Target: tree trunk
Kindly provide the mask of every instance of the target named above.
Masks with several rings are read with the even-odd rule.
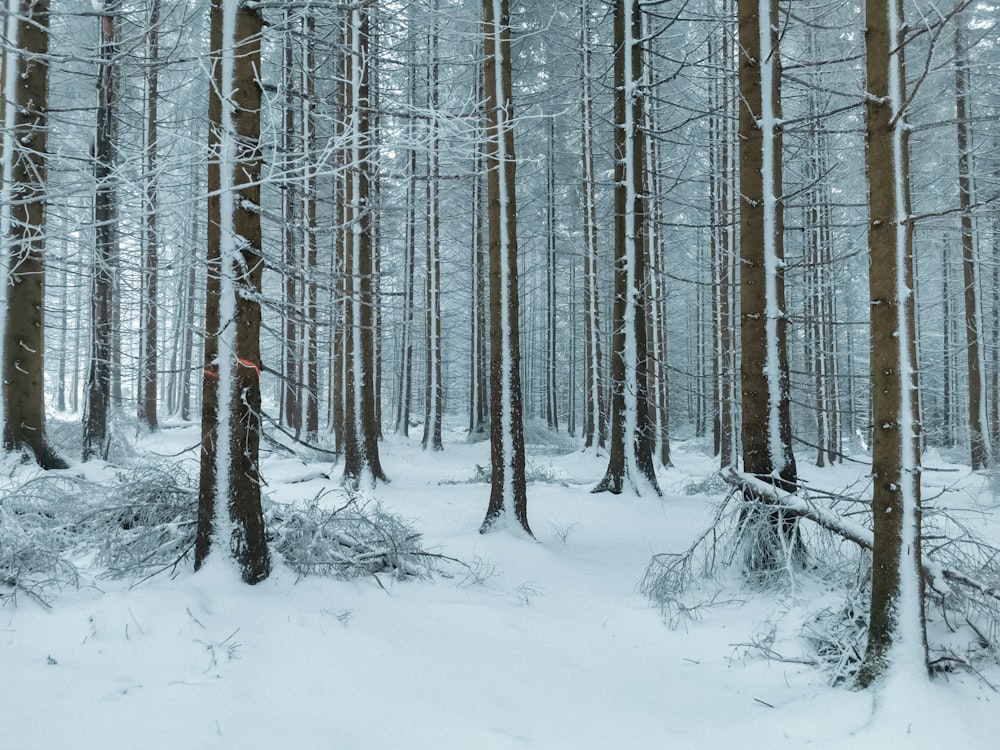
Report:
[[[296,36],[293,23],[297,11],[287,8],[283,14],[287,27],[283,36],[283,85],[284,89],[282,139],[284,177],[282,182],[283,226],[282,306],[283,332],[281,339],[282,374],[279,405],[281,420],[297,438],[301,435],[302,426],[301,327],[301,302],[299,283],[302,273],[300,261],[301,235],[299,231],[302,203],[299,199],[300,181],[295,178],[294,172],[299,139],[296,127],[296,109],[295,92],[297,88],[294,72]]]
[[[259,464],[260,416],[260,295],[264,262],[261,253],[260,198],[261,151],[259,147],[261,94],[259,83],[263,21],[259,12],[232,0],[213,0],[210,10],[212,82],[209,99],[208,274],[206,301],[206,348],[202,418],[202,444],[195,568],[200,568],[214,549],[225,548],[236,562],[244,582],[254,584],[266,578],[270,571],[270,557],[267,545],[261,503]]]
[[[980,337],[983,330],[979,299],[978,264],[972,209],[973,193],[970,160],[971,147],[968,120],[968,71],[962,35],[963,22],[960,14],[957,19],[954,41],[955,47],[955,81],[960,213],[962,245],[966,346],[969,398],[969,420],[971,467],[974,471],[985,468],[989,459],[990,445],[987,429],[986,398]]]
[[[157,430],[158,354],[157,328],[158,324],[159,241],[157,221],[158,199],[157,153],[158,141],[159,25],[160,21],[159,0],[151,0],[147,34],[147,101],[145,185],[144,217],[145,221],[145,252],[142,290],[143,296],[142,337],[137,408],[137,418],[151,430]]]
[[[426,182],[425,332],[426,340],[424,430],[421,444],[424,449],[442,450],[443,387],[442,378],[441,296],[440,237],[440,143],[436,116],[430,118]],[[435,19],[429,42],[428,111],[436,114],[438,108],[439,22]]]
[[[557,346],[558,327],[556,304],[557,264],[555,158],[555,115],[549,115],[548,122],[546,181],[546,298],[545,307],[546,313],[545,404],[546,424],[551,429],[558,431]]]
[[[917,406],[912,253],[906,125],[902,108],[905,97],[902,0],[869,0],[866,7],[866,147],[869,205],[869,278],[871,311],[870,358],[874,432],[872,461],[874,533],[871,608],[867,650],[858,678],[863,687],[877,681],[894,663],[911,676],[926,672],[926,637],[921,579],[920,470],[918,447],[919,414]]]
[[[97,124],[94,152],[95,192],[94,212],[95,244],[92,274],[91,311],[91,345],[87,384],[87,396],[84,420],[82,457],[84,461],[96,458],[107,459],[109,446],[108,421],[112,394],[113,360],[114,295],[116,287],[114,274],[118,252],[116,190],[117,123],[114,109],[118,98],[118,75],[116,58],[118,43],[118,3],[114,0],[105,0],[99,21],[100,35]]]
[[[598,268],[598,235],[595,168],[594,163],[592,81],[591,63],[592,53],[589,0],[581,0],[581,146],[584,256],[583,270],[584,306],[585,413],[583,438],[585,447],[604,448],[606,440],[604,365],[602,359]]]
[[[780,110],[780,68],[777,46],[777,0],[739,0],[740,82],[740,192],[742,197],[740,216],[742,386],[743,404],[742,435],[744,470],[788,490],[797,482],[795,459],[791,446],[784,282]]]
[[[4,193],[10,197],[8,226],[10,247],[3,365],[4,449],[10,452],[23,451],[30,453],[42,468],[63,468],[67,465],[48,445],[45,435],[44,382],[44,308],[47,127],[47,110],[49,1],[45,0],[20,0],[17,18],[9,17],[7,33],[14,47],[6,50],[4,57],[5,122],[4,153]]]
[[[345,270],[344,276],[348,313],[345,335],[346,364],[344,386],[344,482],[356,488],[366,472],[373,483],[387,480],[380,463],[378,447],[379,432],[376,420],[373,271],[372,215],[370,202],[373,165],[372,161],[370,81],[370,13],[366,7],[350,9],[347,30],[347,99],[346,103],[349,155],[346,202],[347,218],[344,229],[346,235]]]
[[[318,289],[316,280],[318,260],[317,207],[317,138],[314,111],[315,89],[315,20],[313,15],[308,14],[301,18],[303,43],[301,117],[303,157],[305,168],[302,180],[302,259],[304,294],[303,351],[305,432],[310,441],[316,440],[319,432],[319,395],[318,316]]]
[[[479,531],[487,532],[501,525],[512,512],[522,531],[533,535],[528,524],[520,367],[517,237],[516,174],[510,46],[511,42],[508,0],[483,0],[484,20],[486,112],[486,155],[490,269],[490,320],[491,490],[489,506]]]
[[[615,89],[615,297],[613,309],[611,440],[607,473],[592,491],[622,493],[626,476],[637,490],[643,480],[659,495],[652,457],[653,427],[649,414],[646,373],[647,361],[646,321],[646,220],[644,108],[641,14],[638,0],[616,0],[614,5],[615,51],[614,73]]]

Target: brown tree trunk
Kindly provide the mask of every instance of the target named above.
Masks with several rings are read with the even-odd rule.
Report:
[[[426,340],[424,429],[421,444],[424,449],[443,450],[442,429],[443,407],[441,312],[440,217],[440,143],[437,120],[433,116],[428,124],[430,129],[427,156],[426,192],[425,333]],[[438,105],[439,23],[435,18],[429,41],[428,111],[437,113]]]
[[[531,536],[527,515],[527,506],[520,364],[517,245],[516,168],[514,145],[511,69],[511,36],[508,0],[483,0],[485,53],[487,191],[490,256],[490,319],[491,491],[489,505],[480,532],[487,532],[498,526],[503,518],[511,512],[522,530]]]
[[[372,481],[387,481],[380,462],[378,447],[379,432],[376,416],[374,322],[372,215],[370,208],[372,173],[370,75],[370,13],[366,7],[349,10],[347,54],[347,82],[348,146],[349,156],[346,199],[347,219],[344,230],[346,235],[345,270],[344,276],[348,313],[345,335],[346,362],[344,388],[344,482],[356,487],[366,471]]]
[[[157,220],[158,198],[157,155],[158,139],[159,27],[160,20],[159,0],[152,0],[150,8],[147,35],[148,61],[147,86],[145,192],[144,218],[145,222],[145,252],[142,289],[143,295],[142,338],[137,411],[138,419],[152,430],[157,430],[158,354],[157,327],[158,323],[159,242]]]
[[[235,560],[244,581],[251,584],[264,580],[271,570],[262,512],[259,468],[260,412],[260,295],[264,262],[261,253],[260,198],[260,124],[261,90],[258,83],[262,22],[260,13],[232,0],[213,0],[211,7],[212,84],[209,98],[208,229],[208,276],[206,300],[206,348],[202,418],[202,444],[195,568],[202,567],[213,547],[224,548]],[[225,38],[225,29],[233,28],[233,39]]]
[[[967,368],[971,467],[975,471],[985,468],[989,459],[989,436],[986,430],[986,408],[980,338],[982,326],[979,304],[978,266],[972,208],[973,195],[970,162],[970,129],[968,123],[967,64],[962,36],[963,20],[959,15],[954,38],[955,50],[955,79],[959,190],[962,246]]]
[[[646,229],[647,211],[645,177],[644,100],[640,84],[643,80],[641,8],[637,0],[616,0],[614,5],[615,55],[614,69],[615,95],[614,112],[615,132],[615,297],[613,309],[611,438],[608,467],[604,476],[593,491],[620,494],[627,476],[637,489],[643,479],[659,494],[652,457],[653,427],[649,412],[646,371],[648,363],[646,333]]]
[[[118,43],[118,4],[113,0],[104,0],[102,16],[98,19],[100,34],[97,124],[94,152],[95,192],[94,214],[95,228],[95,246],[92,273],[91,314],[91,346],[87,382],[87,397],[84,418],[82,457],[84,461],[96,458],[107,459],[109,446],[108,422],[112,391],[115,268],[118,251],[115,165],[117,145],[117,124],[114,108],[118,98],[118,75],[116,58]]]
[[[743,406],[742,435],[744,471],[780,484],[787,491],[798,481],[791,440],[783,260],[783,224],[781,195],[780,66],[777,50],[777,0],[769,2],[770,18],[759,18],[759,0],[737,1],[740,51],[739,85],[741,102],[739,122],[740,180],[741,339],[742,349],[741,369]],[[762,48],[762,29],[769,29],[770,51]],[[765,102],[762,81],[770,79],[770,99]],[[765,163],[765,152],[770,153],[770,163]],[[765,169],[772,177],[765,182]]]
[[[16,47],[4,53],[4,82],[12,73],[14,101],[6,104],[4,118],[13,128],[12,135],[4,137],[4,146],[11,149],[10,198],[10,249],[3,367],[4,449],[10,452],[23,451],[30,453],[42,468],[64,468],[67,464],[50,448],[45,435],[44,381],[44,310],[47,120],[49,1],[45,0],[21,0],[16,23],[12,18],[7,31],[16,30]],[[6,106],[15,108],[8,115]]]
[[[912,226],[908,221],[909,203],[906,125],[901,107],[905,97],[902,0],[869,0],[866,7],[866,147],[869,205],[869,274],[871,322],[870,354],[873,432],[872,470],[874,531],[871,607],[867,649],[858,680],[865,687],[884,675],[894,657],[926,659],[926,638],[921,580],[920,478],[916,376],[912,258]]]
[[[299,284],[302,274],[300,259],[301,235],[299,231],[302,203],[299,198],[300,181],[294,175],[299,140],[297,136],[295,93],[298,87],[294,73],[295,65],[295,33],[293,23],[297,10],[285,9],[284,18],[287,25],[283,38],[283,85],[284,89],[282,139],[284,177],[282,183],[283,223],[283,303],[282,307],[283,335],[281,339],[282,374],[279,405],[281,420],[296,437],[300,437],[302,428],[301,326],[301,300]]]
[[[602,358],[598,268],[598,235],[595,168],[591,62],[592,58],[592,44],[590,26],[590,0],[581,0],[581,146],[584,256],[583,262],[584,318],[585,413],[583,434],[585,447],[604,447],[607,436],[604,375],[604,364]]]

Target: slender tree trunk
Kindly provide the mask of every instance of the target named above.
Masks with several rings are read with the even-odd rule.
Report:
[[[546,298],[545,307],[546,313],[545,406],[546,422],[549,429],[558,430],[558,399],[557,376],[558,369],[557,354],[558,323],[556,306],[557,302],[556,288],[557,280],[556,202],[555,147],[555,118],[553,114],[548,119],[546,182],[546,231],[547,235],[546,256]]]
[[[315,91],[315,19],[311,13],[302,17],[301,28],[303,40],[301,126],[305,168],[302,178],[302,266],[304,270],[304,297],[303,348],[305,429],[308,440],[315,441],[319,433],[319,342],[318,289],[316,279],[318,270],[317,191],[318,174],[316,120],[314,113]]]
[[[590,0],[581,0],[581,142],[584,257],[583,279],[584,295],[584,331],[585,393],[584,446],[603,448],[607,437],[604,372],[601,340],[598,259],[598,234],[597,213],[592,90],[592,44],[590,26]]]
[[[491,490],[489,506],[479,531],[487,532],[497,527],[513,512],[513,518],[525,533],[532,535],[528,522],[520,367],[516,184],[511,69],[511,36],[508,0],[483,0],[485,53],[486,125],[486,152],[490,258],[490,316]]]
[[[926,638],[921,567],[919,425],[917,403],[912,254],[906,124],[902,107],[905,97],[902,0],[869,0],[866,7],[866,147],[869,205],[869,277],[871,308],[870,359],[874,430],[872,468],[874,531],[871,608],[867,650],[858,678],[862,687],[876,682],[893,664],[908,676],[926,675]]]
[[[371,207],[372,161],[370,79],[370,10],[365,7],[350,9],[347,27],[347,99],[346,104],[349,160],[348,165],[346,211],[345,294],[347,299],[348,315],[345,331],[346,362],[344,388],[344,482],[356,488],[366,472],[372,482],[387,480],[380,463],[378,447],[379,430],[376,421],[374,322],[372,216]]]
[[[649,413],[646,373],[647,361],[646,321],[646,226],[647,214],[645,173],[644,104],[641,12],[638,0],[614,0],[615,76],[615,298],[613,311],[611,440],[608,467],[604,477],[592,491],[622,493],[626,476],[637,490],[643,481],[659,495],[652,457],[653,428]]]
[[[488,261],[488,250],[484,237],[484,171],[485,163],[484,144],[480,143],[476,148],[472,181],[472,264],[471,283],[472,305],[470,341],[470,405],[469,440],[478,440],[485,435],[488,418],[488,359],[486,338],[488,329],[487,308],[486,268]],[[479,74],[476,87],[476,100],[482,103],[484,95],[483,79]]]
[[[263,21],[259,12],[232,0],[213,0],[210,11],[212,82],[209,98],[208,226],[208,276],[206,300],[206,350],[202,406],[202,444],[195,568],[203,566],[212,550],[224,549],[235,560],[244,582],[254,584],[266,578],[271,570],[262,510],[259,465],[260,415],[260,299],[264,261],[261,252],[260,199],[261,150],[260,145],[261,89],[259,83]]]
[[[427,157],[426,202],[425,329],[426,341],[424,430],[421,444],[424,449],[442,450],[443,389],[442,376],[441,298],[440,233],[440,142],[436,114],[438,110],[439,21],[434,19],[429,44],[428,110],[432,114],[429,124],[430,131]]]
[[[282,306],[283,334],[281,341],[282,379],[280,387],[280,415],[283,422],[297,438],[302,434],[302,379],[300,370],[302,362],[300,339],[301,325],[301,301],[299,283],[302,273],[300,262],[302,235],[299,231],[302,205],[299,195],[301,180],[296,179],[295,168],[297,163],[299,139],[296,124],[296,103],[295,50],[297,34],[294,25],[295,9],[285,9],[284,18],[287,27],[283,36],[283,67],[282,72],[284,93],[282,134],[283,167],[282,190],[283,216],[283,302]]]
[[[94,216],[95,228],[95,246],[92,275],[90,364],[88,369],[86,411],[84,417],[83,446],[83,461],[95,458],[107,459],[109,446],[108,421],[112,396],[113,362],[115,272],[118,252],[116,190],[117,123],[114,108],[118,98],[118,76],[116,59],[118,43],[118,14],[120,9],[116,0],[105,0],[99,20],[100,40],[98,83],[97,135],[94,150],[95,190]]]
[[[967,366],[969,395],[969,430],[972,470],[979,470],[986,467],[990,451],[989,435],[986,428],[988,421],[986,410],[987,405],[980,337],[983,330],[979,299],[978,264],[972,207],[973,192],[970,162],[970,129],[968,123],[968,71],[962,34],[963,20],[960,14],[957,19],[955,37],[955,78],[959,189],[962,247]]]
[[[147,85],[145,191],[144,215],[145,223],[145,255],[143,267],[143,298],[142,337],[137,411],[138,419],[153,431],[158,428],[157,407],[158,377],[158,325],[159,241],[157,220],[158,202],[158,109],[159,87],[159,33],[160,15],[159,0],[151,0],[147,34]]]

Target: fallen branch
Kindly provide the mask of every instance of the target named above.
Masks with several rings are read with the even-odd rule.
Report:
[[[755,477],[731,469],[724,477],[727,482],[745,494],[766,499],[769,505],[801,518],[808,519],[824,529],[858,545],[864,549],[872,551],[874,543],[873,532],[866,527],[831,511],[817,507],[802,498],[784,491]],[[969,588],[984,596],[1000,602],[1000,589],[990,586],[963,572],[942,567],[930,560],[925,555],[922,564],[924,578],[929,587],[940,594],[948,594],[947,583],[943,588],[939,584],[943,581],[955,583]]]

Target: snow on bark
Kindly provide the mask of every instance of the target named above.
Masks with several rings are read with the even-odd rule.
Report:
[[[510,299],[511,294],[509,269],[510,239],[507,223],[508,211],[508,191],[506,167],[509,157],[506,151],[506,133],[511,128],[509,103],[506,99],[502,80],[505,50],[502,41],[502,0],[493,0],[493,39],[496,58],[494,73],[497,101],[497,165],[499,188],[500,219],[499,223],[500,243],[500,302],[502,313],[501,349],[502,353],[501,385],[502,393],[500,415],[504,467],[503,480],[504,514],[509,517],[513,510],[514,486],[512,461],[514,456],[511,374],[513,364],[511,360]]]
[[[637,303],[641,293],[636,284],[636,264],[642,260],[637,258],[639,229],[636,208],[639,197],[636,188],[636,183],[639,176],[635,174],[635,133],[638,126],[633,117],[633,99],[639,95],[639,82],[633,78],[632,57],[637,40],[633,36],[633,3],[629,0],[624,0],[624,110],[624,181],[626,193],[625,231],[626,265],[626,291],[625,307],[622,323],[624,330],[624,351],[619,355],[624,357],[625,364],[624,397],[625,473],[638,486],[640,474],[636,460],[635,439],[637,427],[637,404],[638,388],[637,365],[638,357],[635,324]]]
[[[360,9],[356,7],[350,11],[351,45],[349,53],[352,61],[350,82],[352,107],[350,114],[350,170],[352,204],[350,208],[352,213],[348,234],[351,256],[351,272],[354,278],[351,284],[353,292],[350,300],[352,333],[351,338],[352,358],[351,362],[353,383],[351,408],[353,413],[353,434],[347,438],[364,454],[362,399],[362,385],[364,374],[362,363],[361,285],[359,272],[361,260],[364,213],[366,207],[361,204],[361,170],[368,167],[362,163],[361,107],[367,105],[361,102],[363,66],[368,63],[362,56],[361,39],[362,26]],[[366,457],[363,464],[365,471],[368,466]]]
[[[221,85],[219,93],[221,104],[220,136],[218,150],[220,189],[220,321],[217,335],[218,397],[215,468],[215,501],[213,523],[213,547],[228,559],[233,530],[229,506],[230,488],[232,397],[236,379],[236,290],[235,267],[240,261],[238,239],[234,229],[235,190],[234,171],[236,164],[236,136],[234,122],[234,83],[237,0],[224,0],[222,7],[222,42],[220,51]]]
[[[906,193],[908,175],[904,173],[905,156],[903,135],[906,125],[903,115],[904,96],[902,74],[901,20],[896,0],[887,2],[890,46],[889,83],[889,96],[891,108],[893,161],[895,198],[896,261],[898,305],[899,375],[901,379],[900,429],[902,442],[901,471],[901,494],[903,505],[899,568],[899,591],[897,605],[897,633],[889,663],[897,674],[924,680],[927,672],[923,628],[923,611],[919,561],[913,559],[919,547],[919,494],[915,482],[919,481],[919,469],[915,447],[916,437],[912,394],[915,363],[911,361],[909,343],[914,334],[910,329],[907,312],[913,292],[909,287],[907,276],[908,228]]]
[[[15,101],[17,74],[18,25],[19,0],[8,0],[7,7],[5,36],[6,42],[3,53],[5,61],[3,87],[4,110],[2,144],[2,182],[0,182],[0,263],[5,269],[11,250],[11,212],[15,114]],[[0,286],[0,331],[5,330],[7,311],[7,284],[3,282]],[[0,434],[4,434],[5,409],[0,408]],[[0,334],[0,363],[4,360],[4,337]]]
[[[771,11],[771,0],[758,0],[758,21],[760,56],[761,110],[760,125],[762,140],[763,234],[764,239],[766,354],[764,367],[768,385],[768,447],[773,476],[778,480],[786,462],[780,427],[781,375],[778,342],[778,321],[784,314],[778,303],[777,277],[781,271],[776,245],[777,221],[777,205],[775,161],[781,154],[775,154],[776,129],[778,125],[774,110],[774,88],[777,83],[774,78],[777,50],[772,46]]]

